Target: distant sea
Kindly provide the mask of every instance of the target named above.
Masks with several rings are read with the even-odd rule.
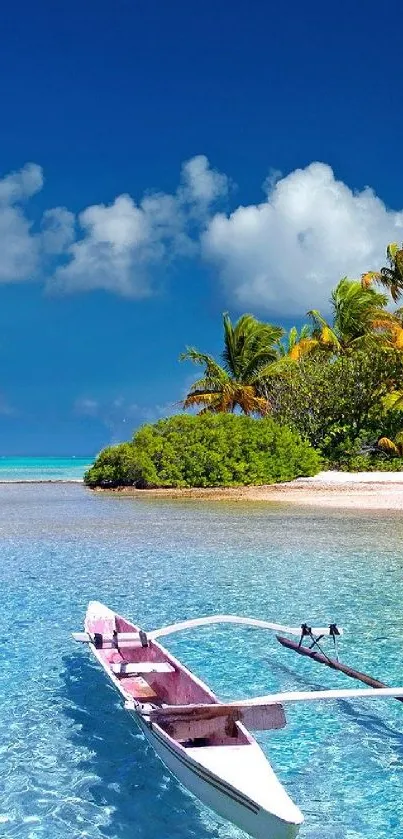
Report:
[[[44,482],[51,481],[74,482],[81,482],[85,472],[94,459],[90,457],[0,457],[0,482]]]

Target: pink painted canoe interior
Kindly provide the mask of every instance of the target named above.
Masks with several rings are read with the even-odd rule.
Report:
[[[174,667],[174,672],[162,673],[145,673],[140,676],[120,674],[115,676],[122,684],[122,688],[135,699],[143,703],[149,703],[156,707],[163,705],[186,705],[195,703],[212,704],[217,702],[215,695],[195,678],[191,673],[156,642],[151,641],[144,647],[138,645],[107,648],[98,651],[108,665],[124,663],[146,663],[167,662]],[[233,725],[226,731],[226,717],[218,717],[208,722],[192,722],[164,725],[160,726],[174,739],[186,746],[227,745],[247,745],[251,739],[238,724]],[[111,638],[114,631],[121,633],[130,633],[139,632],[138,628],[121,617],[116,615],[114,620],[94,620],[86,625],[87,631]]]

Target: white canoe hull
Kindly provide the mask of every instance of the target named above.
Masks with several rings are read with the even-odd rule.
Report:
[[[238,826],[255,839],[296,839],[303,817],[299,809],[292,801],[278,779],[261,749],[242,724],[238,722],[242,745],[195,745],[188,747],[182,742],[174,739],[156,723],[152,723],[141,713],[139,704],[133,701],[129,690],[125,689],[127,682],[119,680],[103,650],[90,643],[89,649],[106,673],[114,686],[127,702],[126,706],[156,754],[182,785],[207,806],[224,818]],[[158,643],[153,642],[153,647],[158,650],[159,658],[168,662],[185,675],[197,689],[207,693],[209,689]],[[98,619],[113,624],[118,616],[102,604],[93,601],[88,608],[85,624],[86,632],[91,631],[91,620]],[[126,623],[129,631],[137,629],[133,625]],[[214,694],[209,693],[207,697],[214,701]]]
[[[184,787],[199,799],[205,805],[221,816],[234,824],[256,839],[295,839],[303,819],[302,815],[289,798],[285,804],[290,805],[290,817],[294,822],[282,818],[243,793],[239,788],[231,785],[223,778],[209,770],[202,762],[207,748],[187,749],[178,748],[174,742],[157,726],[149,726],[136,711],[130,711],[132,715],[159,758]],[[278,781],[259,746],[255,743],[252,747],[247,746],[239,747],[243,750],[251,748],[254,752],[253,757],[260,758],[264,761],[264,772],[268,766],[271,776],[270,780],[273,785],[273,795],[285,792]],[[244,754],[239,756],[241,771]],[[274,797],[273,804],[274,809],[277,802]],[[196,751],[198,760],[193,756]]]

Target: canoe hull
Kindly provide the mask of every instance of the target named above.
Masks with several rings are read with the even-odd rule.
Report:
[[[157,726],[148,726],[136,711],[130,711],[131,714],[147,740],[163,763],[182,785],[204,804],[218,814],[234,824],[256,839],[295,839],[301,825],[287,823],[261,807],[255,802],[227,784],[219,777],[209,772],[189,755],[186,749],[177,749],[170,739]]]
[[[115,657],[123,658],[112,645],[89,643],[89,649],[123,698],[127,709],[160,759],[184,787],[215,812],[239,827],[255,839],[295,839],[303,819],[301,812],[292,802],[272,769],[268,760],[254,739],[242,723],[236,721],[237,735],[210,737],[202,745],[193,738],[187,743],[157,722],[151,722],[146,709],[153,707],[151,699],[137,701],[131,690],[138,692],[138,684],[132,688],[132,677],[118,678]],[[146,662],[166,662],[174,672],[143,672],[145,687],[155,689],[154,696],[163,695],[163,702],[178,704],[200,701],[215,704],[217,699],[210,689],[160,644],[154,641],[145,647],[124,650],[125,664],[137,662],[140,666]],[[114,631],[123,632],[139,631],[136,627],[98,602],[91,602],[88,607],[85,623],[86,633],[102,633],[106,637]]]

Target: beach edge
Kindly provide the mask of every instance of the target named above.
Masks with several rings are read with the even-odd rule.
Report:
[[[344,509],[403,510],[403,472],[370,473],[323,472],[312,478],[298,478],[289,482],[268,485],[207,488],[174,488],[140,489],[132,487],[104,488],[96,487],[91,492],[128,496],[136,498],[196,499],[210,501],[243,501],[280,502],[303,506],[332,507]]]

